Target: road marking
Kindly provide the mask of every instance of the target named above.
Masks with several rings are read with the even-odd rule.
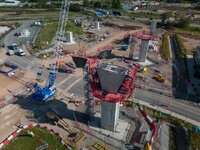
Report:
[[[10,60],[8,61],[14,64],[18,64],[16,65],[19,66],[21,68],[26,68],[17,62],[12,61],[14,60]]]
[[[69,90],[71,88],[83,78],[80,78],[75,81],[69,86],[67,87],[69,88],[65,89],[65,91]]]
[[[7,119],[11,117],[13,115],[8,115],[4,117],[3,118],[3,119]]]
[[[61,82],[57,84],[57,87],[64,83],[65,82],[73,76],[69,75],[66,79],[62,80]]]

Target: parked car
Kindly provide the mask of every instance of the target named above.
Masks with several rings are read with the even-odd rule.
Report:
[[[20,33],[16,33],[18,32],[14,33],[14,36],[20,36]]]
[[[18,54],[21,56],[25,56],[26,55],[24,51],[22,50],[24,49],[19,48],[18,50]]]
[[[14,55],[14,51],[13,50],[9,50],[8,49],[7,54],[11,56],[12,55]]]
[[[117,10],[113,10],[112,13],[114,16],[122,16],[122,12],[121,12]]]

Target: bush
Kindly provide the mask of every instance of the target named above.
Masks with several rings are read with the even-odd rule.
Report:
[[[94,8],[101,8],[101,4],[102,5],[100,1],[96,1],[94,4]]]
[[[112,8],[117,9],[121,9],[121,0],[112,0]]]
[[[77,3],[73,4],[71,4],[69,10],[75,12],[80,12],[81,10],[81,5]]]
[[[177,24],[177,27],[184,28],[185,28],[189,27],[190,23],[190,19],[188,18],[180,18]]]
[[[169,45],[168,36],[170,36],[166,33],[164,33],[162,37],[162,42],[161,49],[163,56],[166,60],[170,59],[170,54]]]

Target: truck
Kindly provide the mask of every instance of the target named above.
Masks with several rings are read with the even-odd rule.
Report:
[[[117,49],[119,50],[126,51],[128,49],[128,45],[121,45],[123,46],[118,46]]]
[[[14,71],[18,69],[18,66],[8,62],[1,62],[0,65],[0,73],[2,73],[7,75],[11,75],[15,72]]]
[[[109,15],[109,12],[101,9],[96,9],[95,11],[95,15],[98,17],[104,17]]]

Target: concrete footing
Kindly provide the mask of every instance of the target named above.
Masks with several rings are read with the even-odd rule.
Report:
[[[124,141],[126,141],[126,139],[130,125],[129,123],[123,120],[119,119],[118,120],[118,121],[115,127],[115,131],[111,131],[101,128],[101,123],[99,118],[101,118],[101,117],[100,113],[96,113],[94,118],[92,122],[90,122],[90,128],[91,128],[101,133],[102,134],[107,135],[109,138],[109,136],[117,140]]]

